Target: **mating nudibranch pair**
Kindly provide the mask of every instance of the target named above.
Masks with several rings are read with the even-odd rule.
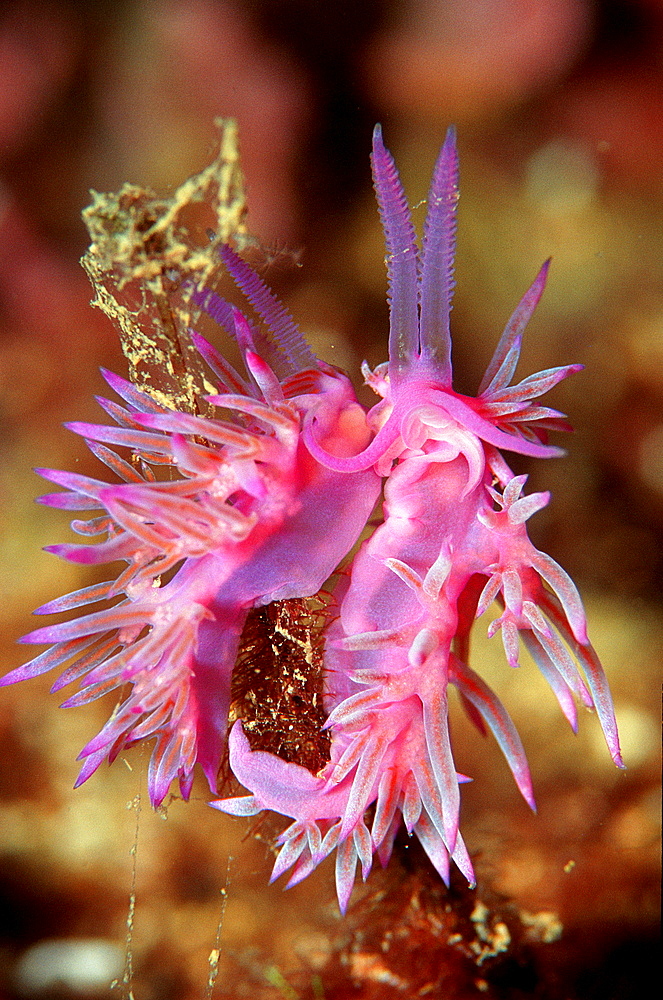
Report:
[[[507,324],[475,399],[453,391],[449,321],[453,284],[458,168],[454,131],[449,130],[431,181],[422,251],[417,243],[401,181],[377,126],[372,157],[374,182],[387,245],[390,315],[389,362],[363,375],[382,399],[366,414],[347,378],[314,356],[290,316],[258,277],[228,246],[221,251],[223,263],[262,321],[261,327],[207,289],[193,296],[239,343],[247,373],[239,375],[200,335],[195,344],[219,383],[220,393],[210,399],[224,414],[213,420],[171,410],[116,375],[104,376],[126,405],[100,400],[119,427],[69,424],[121,481],[113,485],[70,473],[42,469],[42,475],[67,490],[41,498],[53,507],[94,512],[90,520],[73,520],[74,531],[104,539],[95,545],[58,545],[49,550],[74,562],[94,564],[123,559],[128,565],[117,579],[85,588],[39,608],[39,615],[85,607],[82,617],[33,631],[21,641],[54,645],[4,678],[6,684],[66,665],[53,690],[80,679],[80,690],[63,705],[82,704],[129,683],[131,689],[100,733],[83,748],[79,783],[138,739],[155,738],[148,777],[151,801],[161,803],[176,777],[186,798],[199,761],[214,792],[228,720],[231,677],[248,611],[278,599],[313,596],[340,565],[366,525],[384,484],[383,520],[359,550],[334,590],[339,614],[326,629],[324,727],[330,734],[330,761],[316,774],[264,751],[252,750],[239,720],[229,734],[230,769],[251,794],[212,803],[224,812],[247,816],[269,808],[295,821],[280,835],[273,879],[294,866],[289,886],[302,879],[335,849],[338,904],[346,908],[359,862],[365,879],[375,854],[386,864],[402,819],[446,882],[451,857],[471,884],[473,867],[458,829],[460,795],[448,730],[448,690],[451,683],[478,729],[493,731],[527,803],[535,805],[523,744],[501,701],[467,662],[471,624],[497,600],[503,610],[488,628],[501,633],[507,661],[516,667],[521,639],[550,685],[573,729],[577,726],[576,700],[596,710],[614,762],[623,767],[610,693],[602,667],[588,640],[582,603],[572,580],[552,559],[532,546],[525,521],[549,501],[549,493],[523,494],[526,476],[514,476],[500,451],[547,458],[562,453],[546,443],[548,430],[569,430],[562,414],[532,402],[581,365],[548,369],[511,386],[525,326],[542,294],[548,265],[544,265]],[[153,469],[166,465],[180,477],[159,480]],[[108,447],[129,449],[132,463]],[[115,600],[96,611],[87,606]]]

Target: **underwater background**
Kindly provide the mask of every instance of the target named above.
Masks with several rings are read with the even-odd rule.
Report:
[[[511,310],[546,258],[553,256],[548,286],[525,338],[520,373],[580,361],[586,370],[554,390],[549,401],[569,415],[576,432],[560,442],[569,454],[544,463],[517,458],[517,472],[529,472],[528,490],[552,489],[553,501],[531,524],[533,540],[571,573],[585,598],[591,634],[611,682],[627,771],[611,765],[596,719],[582,711],[578,736],[572,735],[530,663],[516,677],[503,660],[499,639],[475,639],[473,658],[494,683],[521,733],[533,773],[539,815],[529,814],[499,754],[456,713],[453,737],[458,768],[476,779],[463,789],[462,828],[480,880],[476,899],[457,881],[448,893],[418,850],[404,841],[388,869],[357,890],[346,919],[338,916],[329,864],[287,893],[266,883],[280,820],[240,821],[212,811],[200,776],[188,804],[176,799],[154,814],[145,791],[149,747],[133,749],[74,792],[78,753],[112,708],[99,702],[73,713],[60,711],[47,676],[1,692],[0,710],[0,998],[98,996],[134,994],[136,1000],[238,997],[328,1000],[430,996],[624,1000],[641,995],[652,971],[660,902],[660,685],[663,644],[661,593],[663,506],[663,4],[658,0],[539,0],[329,0],[123,0],[3,3],[0,13],[0,644],[3,673],[26,659],[14,640],[34,626],[31,608],[99,578],[40,550],[70,536],[63,513],[33,504],[44,486],[31,469],[46,465],[96,475],[94,460],[62,420],[98,420],[99,365],[127,375],[116,331],[90,304],[92,289],[78,262],[89,241],[79,214],[95,191],[115,191],[127,180],[167,194],[215,155],[215,116],[237,118],[255,266],[292,311],[318,355],[346,370],[384,361],[387,323],[383,242],[370,179],[370,136],[379,120],[421,227],[430,171],[449,122],[457,125],[461,161],[457,277],[452,322],[457,390],[473,394]]]

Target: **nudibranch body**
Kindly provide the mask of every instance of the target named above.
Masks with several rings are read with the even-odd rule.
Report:
[[[375,851],[386,864],[400,823],[417,836],[441,877],[448,882],[450,857],[472,883],[472,863],[458,830],[461,776],[455,769],[448,728],[448,686],[456,686],[473,721],[493,731],[526,801],[534,808],[532,784],[522,743],[501,701],[467,662],[470,628],[497,598],[504,610],[489,626],[490,635],[500,629],[508,663],[517,666],[521,638],[553,690],[573,729],[578,724],[574,696],[597,712],[615,763],[622,767],[613,708],[605,675],[588,639],[582,601],[569,575],[527,539],[526,520],[549,502],[549,493],[522,494],[527,476],[514,476],[500,450],[548,458],[562,453],[545,442],[548,430],[569,430],[563,415],[534,401],[581,365],[546,370],[511,386],[526,325],[542,293],[548,267],[544,265],[507,324],[476,398],[459,395],[452,387],[449,317],[453,284],[458,168],[454,131],[448,133],[433,174],[422,248],[419,252],[403,189],[378,127],[373,137],[373,177],[386,238],[390,309],[390,360],[365,378],[383,398],[367,417],[376,434],[364,450],[348,458],[330,455],[319,438],[315,411],[306,415],[303,439],[320,464],[352,476],[372,467],[385,477],[383,521],[353,559],[349,580],[341,580],[338,592],[339,616],[327,634],[327,727],[331,732],[331,760],[318,776],[250,748],[238,722],[230,737],[230,766],[252,796],[215,803],[220,810],[248,815],[268,807],[295,820],[282,835],[273,878],[294,865],[289,884],[298,882],[335,848],[337,891],[341,910],[348,904],[358,861],[365,879]]]

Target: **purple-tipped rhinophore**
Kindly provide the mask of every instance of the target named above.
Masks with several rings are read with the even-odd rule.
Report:
[[[472,623],[497,601],[502,612],[489,624],[489,635],[500,631],[508,664],[518,666],[521,639],[551,687],[573,729],[577,723],[575,699],[597,711],[613,760],[622,767],[613,709],[603,671],[589,642],[579,594],[565,571],[528,541],[526,521],[549,502],[549,493],[522,495],[527,476],[515,476],[498,449],[543,458],[563,454],[547,442],[547,431],[570,429],[562,414],[535,401],[580,365],[550,369],[512,384],[525,327],[543,291],[548,268],[546,263],[508,322],[476,398],[459,394],[452,388],[450,318],[459,176],[454,131],[449,130],[436,165],[430,190],[422,251],[418,250],[403,188],[378,126],[374,133],[372,164],[379,209],[385,233],[391,326],[389,363],[364,374],[382,399],[367,417],[376,434],[365,449],[349,458],[324,450],[314,411],[307,415],[303,437],[317,461],[350,476],[372,466],[385,478],[383,520],[354,557],[350,576],[338,589],[339,617],[328,629],[325,658],[330,761],[317,776],[250,748],[238,722],[230,738],[232,771],[251,792],[251,797],[219,801],[217,808],[242,815],[273,808],[295,821],[282,835],[273,877],[293,868],[289,886],[304,877],[335,848],[337,889],[342,910],[348,903],[358,861],[365,879],[375,851],[386,864],[400,823],[417,836],[441,878],[448,880],[450,858],[472,882],[472,865],[458,830],[461,776],[456,773],[448,727],[448,689],[455,686],[473,722],[494,734],[526,802],[534,809],[532,784],[523,746],[504,705],[467,661]]]

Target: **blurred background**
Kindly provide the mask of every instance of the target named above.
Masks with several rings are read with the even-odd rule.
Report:
[[[452,320],[457,389],[473,393],[506,320],[545,258],[553,256],[548,288],[528,331],[519,374],[574,361],[587,367],[549,396],[578,429],[564,441],[567,458],[530,466],[529,489],[553,489],[553,502],[532,524],[533,539],[571,572],[586,599],[591,632],[612,684],[628,771],[614,770],[593,717],[584,714],[575,738],[529,665],[510,671],[494,643],[479,639],[474,656],[513,714],[531,761],[540,814],[529,816],[496,749],[458,720],[453,731],[458,767],[476,780],[463,793],[463,832],[480,874],[480,890],[521,913],[555,912],[565,929],[560,940],[516,955],[510,965],[465,968],[453,996],[639,997],[647,978],[659,908],[659,774],[663,488],[663,2],[656,0],[127,0],[5,1],[0,10],[0,651],[4,672],[26,659],[14,640],[33,626],[30,609],[90,580],[40,549],[69,535],[64,514],[33,505],[42,488],[35,465],[97,472],[82,443],[60,427],[63,419],[98,420],[99,364],[127,373],[116,334],[106,317],[89,307],[91,288],[78,262],[88,243],[80,215],[92,189],[114,192],[127,180],[167,194],[213,158],[216,115],[237,118],[252,235],[258,240],[261,274],[284,299],[322,357],[350,371],[385,360],[387,320],[383,242],[369,176],[371,127],[380,121],[421,227],[430,172],[449,122],[457,123],[461,164],[457,281]],[[119,979],[116,995],[146,1000],[234,996],[304,998],[446,996],[434,971],[416,993],[398,964],[427,938],[412,916],[412,879],[425,895],[436,878],[421,860],[396,859],[388,877],[375,872],[345,922],[335,912],[332,869],[326,866],[292,892],[266,886],[277,820],[253,827],[210,811],[201,782],[188,805],[175,800],[162,816],[151,813],[145,792],[146,752],[127,754],[75,792],[76,756],[109,709],[104,704],[62,713],[45,677],[0,693],[0,998],[108,996],[108,982]],[[369,927],[376,898],[402,895],[400,959]]]

